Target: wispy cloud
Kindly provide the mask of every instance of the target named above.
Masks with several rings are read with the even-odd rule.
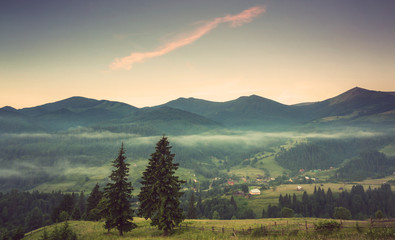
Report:
[[[238,14],[234,15],[228,15],[224,17],[216,18],[210,21],[205,22],[199,27],[187,34],[183,34],[178,37],[174,40],[163,45],[156,50],[148,52],[133,52],[128,56],[121,58],[116,58],[115,61],[110,64],[110,69],[114,70],[123,69],[130,70],[135,63],[139,63],[143,62],[148,59],[164,55],[180,47],[188,45],[192,43],[203,36],[208,33],[222,23],[229,23],[233,27],[237,27],[250,22],[256,17],[265,12],[266,8],[263,6],[256,6],[245,10]]]

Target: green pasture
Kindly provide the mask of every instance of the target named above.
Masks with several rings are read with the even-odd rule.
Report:
[[[138,227],[130,232],[124,233],[124,236],[119,236],[116,230],[108,232],[104,229],[104,223],[101,221],[97,222],[83,221],[68,221],[69,227],[76,233],[79,240],[89,240],[93,239],[97,240],[136,239],[144,240],[153,239],[166,239],[170,240],[175,239],[248,239],[376,239],[375,235],[369,234],[369,221],[342,221],[342,226],[347,227],[333,233],[328,234],[318,233],[314,231],[314,223],[324,220],[315,218],[287,218],[265,219],[231,220],[194,220],[188,219],[183,222],[181,228],[177,228],[171,236],[163,236],[163,232],[155,228],[150,226],[150,220],[135,217],[134,220]],[[53,231],[55,227],[61,228],[64,223],[60,223],[38,229],[25,235],[24,240],[39,240],[43,236],[44,230],[49,234]],[[385,237],[379,239],[391,239],[394,235],[393,229],[385,229]],[[271,235],[263,236],[256,234],[258,230],[263,228],[268,230]],[[306,232],[306,225],[308,230]]]

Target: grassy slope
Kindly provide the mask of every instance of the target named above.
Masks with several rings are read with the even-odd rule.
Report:
[[[380,150],[382,152],[388,156],[395,156],[395,143],[391,143],[393,144],[390,144],[386,146]]]
[[[265,176],[266,176],[264,169],[265,169],[270,173],[270,177],[276,177],[281,175],[286,171],[282,166],[278,165],[274,158],[274,154],[272,153],[261,153],[257,154],[249,160],[253,160],[255,157],[257,160],[255,167],[249,166],[251,165],[244,166],[241,164],[237,166],[231,168],[231,169],[228,174],[231,176],[234,175],[239,177],[243,177],[248,176],[253,179],[255,179],[258,175]]]
[[[182,225],[188,224],[189,228],[178,229],[174,234],[168,237],[162,236],[162,232],[149,225],[150,221],[139,218],[133,218],[138,227],[130,232],[125,233],[123,237],[118,236],[118,231],[114,230],[109,233],[103,228],[103,222],[75,221],[70,221],[69,225],[72,230],[77,233],[78,239],[83,240],[89,240],[93,239],[97,240],[116,239],[139,239],[144,240],[149,239],[251,239],[251,235],[241,235],[242,229],[246,230],[249,228],[257,228],[264,226],[270,229],[280,229],[284,228],[286,233],[287,226],[293,229],[300,229],[297,237],[291,237],[291,239],[307,239],[304,231],[306,222],[309,229],[313,229],[313,224],[323,219],[307,218],[273,219],[233,220],[185,220]],[[52,232],[55,226],[61,227],[63,223],[53,225],[38,229],[27,234],[24,239],[29,240],[36,240],[40,239],[45,228],[48,233]],[[346,229],[337,234],[344,237],[345,232],[357,237],[353,239],[359,239],[355,229]],[[218,230],[225,228],[225,233],[215,232],[211,232],[212,227]],[[232,229],[235,229],[238,233],[238,237],[236,238],[231,235]],[[358,221],[360,226],[367,226],[367,222]],[[284,237],[279,236],[279,239],[290,239],[285,233]],[[355,221],[351,222],[346,221],[344,224],[348,223],[355,226]],[[267,237],[263,239],[272,239]],[[205,230],[201,231],[203,227]]]

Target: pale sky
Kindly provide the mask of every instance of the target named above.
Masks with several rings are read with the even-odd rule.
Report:
[[[7,105],[17,108],[30,107],[75,96],[120,101],[139,107],[158,105],[180,97],[192,97],[215,101],[225,101],[254,94],[286,104],[319,101],[335,96],[356,86],[379,91],[395,91],[395,0],[349,0],[314,1],[310,0],[166,0],[160,1],[80,0],[14,0],[0,2],[0,108]]]

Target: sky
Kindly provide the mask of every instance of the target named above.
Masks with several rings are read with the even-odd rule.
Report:
[[[395,91],[395,1],[391,0],[333,0],[329,1],[301,0],[149,0],[142,1],[128,0],[34,0],[1,0],[0,5],[0,107],[7,106],[18,108],[31,107],[75,96],[124,102],[137,107],[154,106],[182,97],[191,97],[222,102],[254,94],[286,104],[319,101],[336,96],[356,86],[376,91]]]

